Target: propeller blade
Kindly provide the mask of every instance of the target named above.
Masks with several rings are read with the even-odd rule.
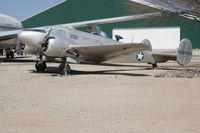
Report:
[[[45,36],[42,42],[42,44],[45,44],[48,39],[49,36],[52,30],[52,26],[49,31]]]

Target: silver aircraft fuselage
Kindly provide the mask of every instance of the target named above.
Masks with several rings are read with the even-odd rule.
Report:
[[[115,40],[113,40],[109,38],[96,35],[78,30],[77,30],[73,28],[61,27],[57,26],[59,27],[54,27],[52,31],[51,30],[50,38],[48,45],[48,50],[42,53],[47,53],[47,55],[51,55],[51,57],[65,57],[70,55],[65,50],[70,49],[69,45],[73,45],[74,46],[78,45],[82,45],[86,47],[88,45],[95,45],[93,46],[108,44],[106,45],[117,44],[123,44]],[[46,33],[41,32],[29,31],[24,31],[20,33],[19,32],[18,39],[20,40],[21,44],[26,44],[26,50],[25,50],[27,54],[33,54],[37,55],[38,52],[43,52],[39,49],[41,49],[41,45],[40,43],[41,41],[44,37]],[[103,54],[105,53],[103,52],[109,52],[110,48],[108,51],[101,51],[101,49],[97,49],[96,51],[95,49],[95,53],[91,53],[84,56],[85,57],[80,56],[81,61],[82,60],[94,60],[97,62],[104,59],[102,59],[95,58],[91,55],[99,56]],[[93,49],[91,48],[83,48],[83,52],[87,52]],[[51,38],[52,36],[53,38],[52,40]]]
[[[0,13],[0,32],[10,31],[15,30],[22,29],[23,27],[21,22],[15,18],[5,15]],[[18,41],[17,39],[10,39],[6,40],[0,40],[0,49],[5,49],[15,47],[17,45]]]

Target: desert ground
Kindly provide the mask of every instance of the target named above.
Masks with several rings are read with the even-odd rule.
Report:
[[[200,77],[188,78],[160,77],[155,77],[155,75],[168,71],[190,68],[200,69],[200,58],[193,58],[192,63],[186,67],[180,67],[177,63],[172,61],[162,64],[158,64],[159,68],[153,71],[150,65],[144,64],[112,64],[108,63],[101,65],[77,64],[71,64],[72,71],[72,75],[68,76],[63,76],[57,73],[57,69],[58,63],[48,63],[49,67],[45,73],[40,73],[36,72],[34,67],[35,63],[29,59],[17,59],[13,62],[8,61],[0,63],[0,133],[90,133],[200,133]]]

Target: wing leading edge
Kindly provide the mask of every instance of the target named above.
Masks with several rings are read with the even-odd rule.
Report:
[[[154,12],[152,13],[148,13],[144,14],[134,15],[119,17],[109,18],[103,19],[91,20],[87,21],[79,22],[64,24],[59,25],[59,26],[68,27],[72,27],[76,28],[83,27],[90,25],[108,24],[110,23],[123,22],[132,20],[145,19],[151,18],[154,17],[160,17],[161,15],[161,13],[159,12]]]
[[[108,18],[104,19],[92,20],[79,22],[63,24],[49,26],[41,27],[37,27],[30,29],[23,29],[26,30],[40,30],[44,32],[46,31],[44,30],[50,28],[48,27],[58,26],[67,27],[71,27],[75,28],[84,27],[89,25],[106,24],[111,23],[122,22],[132,20],[142,19],[154,17],[159,16],[161,16],[161,13],[159,12],[155,12],[153,13],[149,13],[137,15],[133,15],[120,17]],[[4,40],[13,39],[11,38],[16,38],[19,32],[23,30],[22,28],[21,30],[17,30],[7,31],[0,32],[0,41]]]

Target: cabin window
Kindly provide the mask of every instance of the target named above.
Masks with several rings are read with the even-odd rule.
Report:
[[[78,36],[73,34],[72,35],[71,33],[70,38],[74,40],[78,40]]]

